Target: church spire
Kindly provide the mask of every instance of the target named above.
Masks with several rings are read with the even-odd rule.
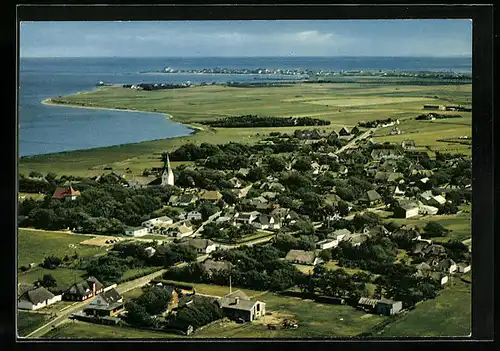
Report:
[[[164,171],[162,175],[162,185],[174,185],[174,177],[173,172],[171,168],[168,154],[167,152],[166,157],[166,158],[164,162]]]

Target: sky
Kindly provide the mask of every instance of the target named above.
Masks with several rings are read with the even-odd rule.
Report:
[[[231,57],[274,56],[408,56],[437,57],[472,56],[472,20],[459,19],[439,19],[423,20],[326,20],[234,21],[173,21],[155,22],[151,21],[117,22],[23,22],[20,26],[20,57]]]

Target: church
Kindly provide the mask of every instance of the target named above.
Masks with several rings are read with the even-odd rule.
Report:
[[[166,156],[166,161],[164,165],[164,170],[162,174],[161,180],[161,184],[162,186],[169,185],[174,185],[174,175],[170,165],[168,154]]]

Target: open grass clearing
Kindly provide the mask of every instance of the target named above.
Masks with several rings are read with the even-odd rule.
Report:
[[[49,314],[32,312],[17,310],[17,332],[20,337],[26,336],[49,320],[50,316]]]
[[[85,276],[86,272],[81,270],[66,268],[59,267],[55,269],[48,269],[40,267],[36,267],[26,272],[18,273],[18,283],[24,283],[31,284],[40,279],[46,274],[51,274],[55,279],[58,287],[62,288],[66,288],[73,284],[73,283],[81,281]]]
[[[74,320],[54,329],[45,334],[43,338],[56,339],[62,339],[66,338],[71,339],[87,339],[91,340],[96,339],[126,339],[133,338],[140,339],[144,338],[163,339],[179,338],[184,336],[167,333],[159,332],[148,330],[143,330],[126,327],[111,326],[84,322]]]
[[[237,324],[233,322],[217,323],[193,334],[197,338],[329,338],[354,336],[371,328],[386,319],[376,315],[368,315],[351,307],[319,303],[309,300],[293,297],[284,296],[273,293],[268,293],[259,297],[259,300],[266,303],[266,313],[271,313],[260,320],[256,320],[252,323]],[[266,327],[268,323],[279,323],[286,318],[298,319],[299,329],[284,329],[270,330]]]
[[[377,336],[384,337],[404,337],[408,336],[423,337],[439,337],[468,336],[471,332],[471,285],[463,282],[456,275],[441,293],[435,299],[424,301],[418,304],[416,308],[389,325]],[[470,274],[466,274],[465,277],[470,280]]]
[[[62,258],[66,255],[71,256],[76,252],[80,257],[85,256],[93,256],[105,252],[103,248],[87,245],[80,245],[81,242],[89,238],[88,236],[58,232],[24,229],[19,229],[17,239],[18,261],[18,267],[32,263],[42,263],[45,257],[53,255]]]

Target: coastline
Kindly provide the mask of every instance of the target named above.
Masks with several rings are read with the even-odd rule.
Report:
[[[192,130],[192,134],[196,133],[196,132],[205,130],[204,128],[197,126],[176,121],[173,115],[167,113],[159,112],[145,111],[133,109],[109,108],[107,107],[86,106],[71,104],[65,104],[59,103],[52,101],[52,98],[47,98],[43,100],[42,99],[41,104],[46,105],[62,107],[80,108],[87,109],[96,109],[101,110],[120,111],[141,113],[148,113],[164,115],[167,119],[172,121],[176,123],[179,123],[183,125]],[[169,139],[168,137],[164,139]],[[82,92],[78,92],[78,94]]]

